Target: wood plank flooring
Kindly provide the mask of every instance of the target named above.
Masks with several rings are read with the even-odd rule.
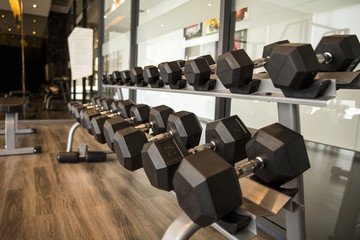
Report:
[[[25,239],[160,239],[170,224],[181,212],[176,200],[171,194],[151,187],[144,173],[141,169],[134,172],[127,171],[118,162],[114,154],[108,155],[108,161],[104,163],[57,164],[56,157],[57,152],[65,151],[68,131],[72,125],[51,124],[53,125],[20,126],[19,128],[30,127],[38,127],[38,133],[31,135],[18,135],[16,139],[18,148],[37,145],[42,145],[42,154],[7,156],[0,156],[0,239],[4,240]],[[108,150],[107,146],[99,144],[81,127],[75,134],[74,147],[81,143],[89,143],[89,148],[95,150],[99,149]],[[197,232],[192,239],[223,239],[225,238],[210,226]],[[0,146],[4,146],[4,137],[0,136]]]

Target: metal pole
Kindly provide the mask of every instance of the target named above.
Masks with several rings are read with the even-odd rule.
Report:
[[[23,17],[23,1],[21,0],[19,2],[20,6],[20,10],[21,24],[21,47],[22,55],[21,53],[22,61],[22,87],[23,97],[25,97],[26,88],[25,79],[25,60],[24,43],[24,34]]]
[[[82,13],[82,27],[86,28],[87,26],[87,0],[83,0]],[[83,104],[86,103],[86,77],[83,77],[82,79],[83,91],[82,102]]]
[[[101,79],[103,74],[104,68],[103,64],[104,64],[102,48],[104,41],[104,12],[105,14],[104,5],[104,0],[99,0],[98,10],[99,12],[98,32],[98,91],[97,95],[101,97],[102,95],[103,88]]]
[[[219,36],[218,51],[218,55],[232,50],[233,43],[234,27],[235,20],[234,9],[234,0],[221,0],[220,5],[220,23]],[[230,98],[221,98],[217,97],[215,101],[215,114],[214,118],[217,119],[226,117],[230,116],[231,100]]]
[[[306,240],[305,217],[305,210],[303,209],[293,213],[287,210],[285,214],[286,218],[286,233],[287,239],[298,240]],[[299,133],[301,132],[300,125],[299,109],[299,105],[296,104],[278,103],[278,113],[279,123]],[[293,199],[296,202],[304,205],[304,194],[303,175],[301,175],[284,186],[287,188],[298,188],[299,192],[297,193]]]
[[[131,3],[131,12],[130,41],[130,68],[134,68],[137,64],[137,46],[138,48],[137,41],[137,29],[139,21],[139,0],[132,0]],[[136,102],[136,90],[129,90],[129,98],[134,102]]]
[[[74,134],[77,128],[81,126],[82,125],[78,122],[77,122],[73,124],[69,131],[67,145],[66,152],[70,152],[72,151],[72,147],[73,143]]]

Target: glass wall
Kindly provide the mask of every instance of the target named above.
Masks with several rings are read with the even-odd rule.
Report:
[[[353,34],[360,35],[360,27],[357,23],[357,14],[360,9],[360,3],[356,1],[328,1],[324,0],[314,1],[252,1],[236,0],[237,17],[235,32],[235,47],[240,43],[247,43],[243,47],[252,59],[261,57],[263,48],[267,44],[277,41],[287,39],[291,42],[311,43],[315,49],[322,36],[336,34]],[[319,107],[301,106],[301,132],[308,140],[359,151],[360,147],[359,137],[360,133],[359,125],[360,101],[360,96],[356,90],[347,90],[343,89],[337,91],[337,97],[329,102],[327,107]],[[231,110],[232,114],[238,114],[245,122],[249,126],[257,129],[278,120],[276,103],[257,102],[233,99]],[[257,71],[264,71],[263,68]]]
[[[189,1],[161,0],[144,1],[140,1],[139,20],[139,26],[137,32],[138,56],[138,66],[157,65],[162,62],[171,61],[182,59],[189,60],[200,56],[209,54],[216,60],[218,51],[217,46],[219,38],[219,24],[220,0],[191,0]],[[145,102],[152,106],[165,104],[173,108],[175,111],[186,110],[196,113],[198,117],[204,120],[208,119],[212,120],[214,117],[215,98],[195,95],[145,91],[137,90],[137,96],[138,102]]]
[[[115,71],[129,70],[130,64],[130,23],[131,1],[115,0],[117,1],[109,0],[105,0],[105,4],[104,27],[104,42],[102,46],[103,56],[103,67],[104,71],[103,74],[109,74]],[[104,89],[105,96],[112,96],[116,93],[111,89]],[[124,98],[128,98],[128,90],[121,90],[124,94]],[[117,98],[118,96],[114,96]]]
[[[241,17],[235,22],[235,49],[239,43],[247,43],[242,46],[252,59],[261,57],[264,46],[273,42],[286,39],[294,43],[310,43],[315,48],[323,36],[338,34],[354,34],[360,37],[360,26],[357,22],[360,5],[359,1],[329,1],[325,0],[311,1],[300,0],[292,1],[278,1],[272,0],[260,1],[251,1],[237,0],[235,7]],[[352,164],[357,164],[351,161],[351,156],[336,161],[331,157],[352,153],[339,149],[335,150],[328,146],[312,144],[308,144],[308,152],[316,152],[316,158],[311,158],[311,169],[304,174],[305,198],[305,208],[307,239],[339,239],[331,237],[337,229],[337,218],[342,207],[343,195],[350,178],[344,177],[335,182],[332,167],[350,170]],[[359,151],[360,149],[359,132],[360,99],[359,90],[340,89],[336,93],[337,97],[329,101],[327,107],[300,106],[301,132],[307,140]],[[276,103],[261,102],[232,99],[231,114],[237,114],[244,121],[247,126],[257,129],[278,121],[278,112]],[[278,216],[269,218],[275,225],[285,228],[284,211]],[[353,196],[358,196],[359,188],[352,188]],[[236,33],[244,32],[243,39],[239,38]],[[349,224],[348,229],[352,231],[354,226]],[[331,156],[324,159],[324,154]],[[256,71],[264,71],[263,68]]]

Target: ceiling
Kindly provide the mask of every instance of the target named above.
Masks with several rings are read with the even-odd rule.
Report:
[[[27,0],[23,2],[23,13],[24,35],[27,36],[26,41],[31,46],[36,46],[36,41],[40,42],[42,38],[46,37],[47,31],[47,19],[49,15],[50,11],[61,13],[65,14],[69,12],[71,6],[72,0]],[[13,15],[10,5],[9,0],[0,0],[0,45],[6,45],[15,46],[19,45],[19,41],[21,33],[20,30],[17,30],[17,24]],[[37,6],[35,9],[32,4],[36,4]]]

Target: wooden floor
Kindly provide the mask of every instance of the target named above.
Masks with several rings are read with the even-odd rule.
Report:
[[[37,154],[10,156],[0,156],[0,215],[0,240],[27,239],[160,239],[170,224],[181,212],[176,200],[171,194],[151,187],[144,173],[141,169],[134,172],[130,172],[124,169],[117,161],[114,154],[108,156],[108,161],[104,163],[59,164],[56,160],[56,152],[65,151],[66,146],[67,134],[71,124],[63,125],[59,124],[43,125],[29,125],[20,127],[34,127],[38,128],[38,133],[33,135],[17,135],[17,147],[26,147],[41,144],[43,153]],[[75,134],[74,147],[81,143],[89,143],[92,150],[100,149],[108,150],[105,145],[98,144],[84,129],[80,128]],[[210,226],[197,232],[192,239],[223,239],[225,238]],[[4,145],[3,135],[0,139],[0,146]]]

